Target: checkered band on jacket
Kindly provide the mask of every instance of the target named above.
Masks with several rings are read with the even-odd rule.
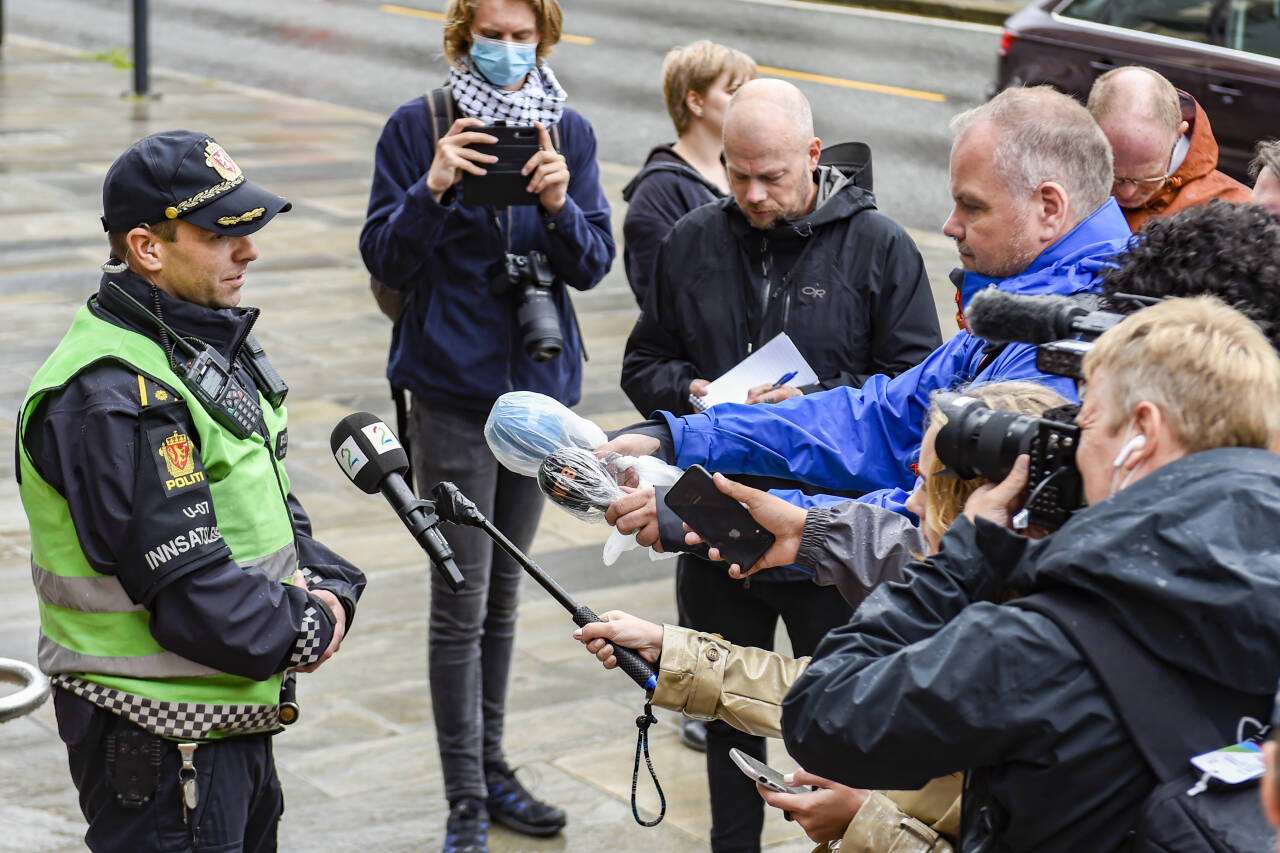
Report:
[[[280,727],[278,705],[220,705],[156,701],[67,675],[56,675],[51,680],[52,684],[131,721],[146,730],[162,737],[189,740],[207,739],[214,733],[237,735],[276,731]]]
[[[306,666],[319,660],[323,653],[325,646],[320,635],[322,617],[313,605],[308,605],[304,613],[303,625],[299,633],[290,657],[290,667]]]

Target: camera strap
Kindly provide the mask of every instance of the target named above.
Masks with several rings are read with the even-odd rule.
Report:
[[[658,719],[652,714],[651,693],[644,706],[643,713],[635,719],[638,730],[637,743],[631,788],[631,807],[634,819],[640,826],[651,827],[658,825],[664,818],[666,809],[666,801],[650,757],[648,741],[648,730],[650,725],[658,723]],[[642,753],[646,766],[653,781],[659,801],[659,811],[657,817],[649,821],[642,819],[639,814],[637,804],[637,791],[639,767]]]

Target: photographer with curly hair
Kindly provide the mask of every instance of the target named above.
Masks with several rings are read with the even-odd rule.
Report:
[[[1117,258],[1119,266],[1105,274],[1102,287],[1114,310],[1127,313],[1135,306],[1113,299],[1118,294],[1164,297],[1214,295],[1257,323],[1275,348],[1280,349],[1280,226],[1258,205],[1237,205],[1215,200],[1206,205],[1193,207],[1163,219],[1152,220],[1142,231],[1134,235],[1126,251]]]

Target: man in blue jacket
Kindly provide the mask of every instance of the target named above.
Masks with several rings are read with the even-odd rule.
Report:
[[[955,117],[950,168],[954,208],[942,230],[955,241],[965,271],[960,293],[962,306],[979,290],[992,285],[1010,293],[1066,295],[1094,289],[1112,257],[1124,249],[1130,232],[1111,194],[1112,170],[1110,147],[1095,122],[1078,102],[1047,87],[1008,89],[986,104]],[[895,377],[873,375],[858,388],[842,387],[768,406],[725,404],[683,418],[659,411],[658,420],[610,441],[607,448],[634,455],[656,453],[683,467],[697,463],[721,472],[790,478],[835,491],[865,491],[865,501],[898,507],[916,479],[911,469],[931,393],[975,381],[1030,379],[1047,383],[1073,399],[1076,392],[1069,379],[1047,376],[1036,370],[1034,346],[1014,344],[996,348],[964,329],[915,367]],[[679,524],[666,517],[660,531],[659,509],[669,515],[650,489],[621,498],[607,511],[607,520],[624,531],[636,531],[639,543],[669,548],[680,546]]]

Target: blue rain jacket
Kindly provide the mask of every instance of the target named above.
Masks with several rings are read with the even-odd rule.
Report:
[[[922,363],[893,378],[876,374],[858,388],[840,387],[766,406],[725,403],[698,414],[679,417],[660,411],[671,432],[677,465],[701,464],[713,471],[787,478],[834,490],[867,492],[860,500],[900,510],[916,479],[908,467],[916,458],[931,394],[970,383],[1024,379],[1045,383],[1073,401],[1077,398],[1073,380],[1041,373],[1035,367],[1035,346],[1012,343],[979,371],[987,342],[963,330],[927,357]],[[1066,295],[1095,290],[1111,259],[1125,248],[1131,233],[1114,198],[1108,201],[1035,259],[1022,273],[1001,280],[966,272],[962,286],[963,305],[979,290],[993,285],[1009,293]],[[787,493],[782,496],[802,506],[837,502],[843,499]]]

